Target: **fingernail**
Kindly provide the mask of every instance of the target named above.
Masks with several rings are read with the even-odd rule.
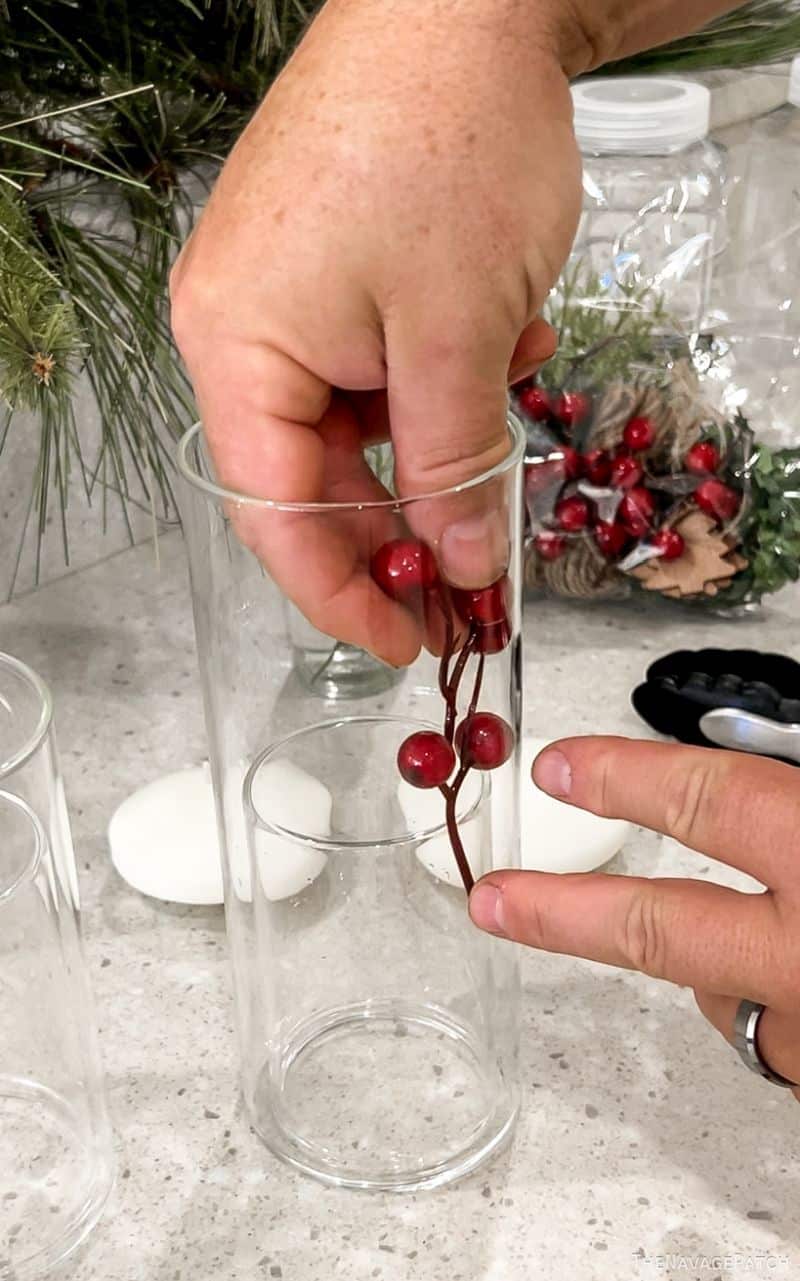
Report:
[[[452,524],[442,532],[440,550],[443,569],[450,582],[459,587],[482,587],[494,582],[504,571],[508,563],[509,551],[508,538],[504,521],[498,512],[488,512]]]
[[[502,894],[492,885],[479,884],[472,892],[469,902],[469,909],[471,918],[475,925],[487,932],[494,934],[504,934],[505,930]]]
[[[533,781],[539,789],[555,797],[565,798],[569,796],[572,784],[572,769],[567,759],[559,750],[546,750],[536,759],[533,769]]]

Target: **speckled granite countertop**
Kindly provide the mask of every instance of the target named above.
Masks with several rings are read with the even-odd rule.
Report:
[[[174,532],[160,540],[161,569],[145,543],[0,608],[0,645],[35,666],[53,686],[82,887],[88,956],[94,981],[118,1152],[118,1181],[108,1212],[68,1273],[76,1281],[254,1281],[264,1278],[288,1281],[647,1281],[658,1276],[709,1280],[740,1276],[800,1277],[800,1110],[781,1094],[749,1075],[695,1011],[690,993],[578,961],[529,954],[524,958],[524,1112],[514,1147],[478,1176],[448,1191],[405,1198],[370,1197],[323,1188],[274,1162],[251,1134],[238,1106],[231,995],[222,910],[177,909],[145,900],[122,883],[109,863],[104,828],[113,809],[135,787],[171,769],[203,759],[204,741],[182,541]],[[800,595],[789,592],[758,620],[730,623],[675,615],[656,621],[623,606],[576,613],[551,603],[528,610],[527,718],[532,731],[543,736],[594,730],[639,733],[627,696],[651,656],[679,645],[742,644],[800,653]],[[662,874],[703,874],[734,883],[734,874],[648,834],[640,834],[616,861],[620,869]]]

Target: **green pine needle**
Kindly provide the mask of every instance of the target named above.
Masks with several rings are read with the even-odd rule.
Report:
[[[691,72],[714,69],[728,69],[770,64],[789,59],[800,50],[800,0],[754,0],[710,24],[700,32],[603,68],[600,74],[635,74],[672,71]]]
[[[660,336],[674,331],[659,294],[650,287],[625,286],[617,282],[611,288],[579,261],[572,269],[568,268],[547,301],[544,315],[558,333],[559,343],[556,354],[543,368],[539,376],[541,383],[550,390],[587,386],[604,387],[616,381],[634,380],[658,365],[657,350]]]

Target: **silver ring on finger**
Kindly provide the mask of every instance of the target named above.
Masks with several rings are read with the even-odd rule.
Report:
[[[747,1068],[772,1084],[783,1088],[796,1089],[798,1084],[787,1079],[771,1069],[762,1056],[758,1046],[758,1026],[765,1009],[763,1004],[744,999],[740,1002],[735,1016],[733,1044],[741,1060]]]

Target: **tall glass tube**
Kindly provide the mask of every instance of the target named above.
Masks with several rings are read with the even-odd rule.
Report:
[[[476,1168],[510,1137],[518,1109],[518,972],[514,948],[478,933],[468,918],[465,887],[493,868],[518,866],[518,744],[520,723],[520,603],[522,431],[511,422],[507,457],[496,469],[456,489],[413,499],[396,499],[386,478],[373,477],[371,501],[341,485],[334,503],[276,504],[258,492],[235,493],[219,485],[198,426],[185,436],[179,454],[197,636],[225,875],[227,917],[237,999],[244,1097],[253,1125],[273,1152],[314,1176],[347,1187],[407,1190],[444,1184]],[[403,637],[409,650],[393,683],[357,683],[347,698],[298,671],[294,625],[306,581],[344,551],[358,589],[352,598],[362,629],[347,636],[380,653]],[[486,522],[487,539],[477,548],[473,584],[456,586],[450,571],[453,524],[466,518],[473,530]],[[335,657],[338,631],[317,615],[310,619]],[[494,569],[483,582],[477,565],[491,554]]]
[[[0,1275],[26,1280],[43,1275],[73,1251],[97,1222],[112,1183],[111,1137],[95,1038],[94,1014],[80,940],[77,880],[64,792],[58,767],[49,691],[36,674],[16,659],[0,653],[0,1028]]]

